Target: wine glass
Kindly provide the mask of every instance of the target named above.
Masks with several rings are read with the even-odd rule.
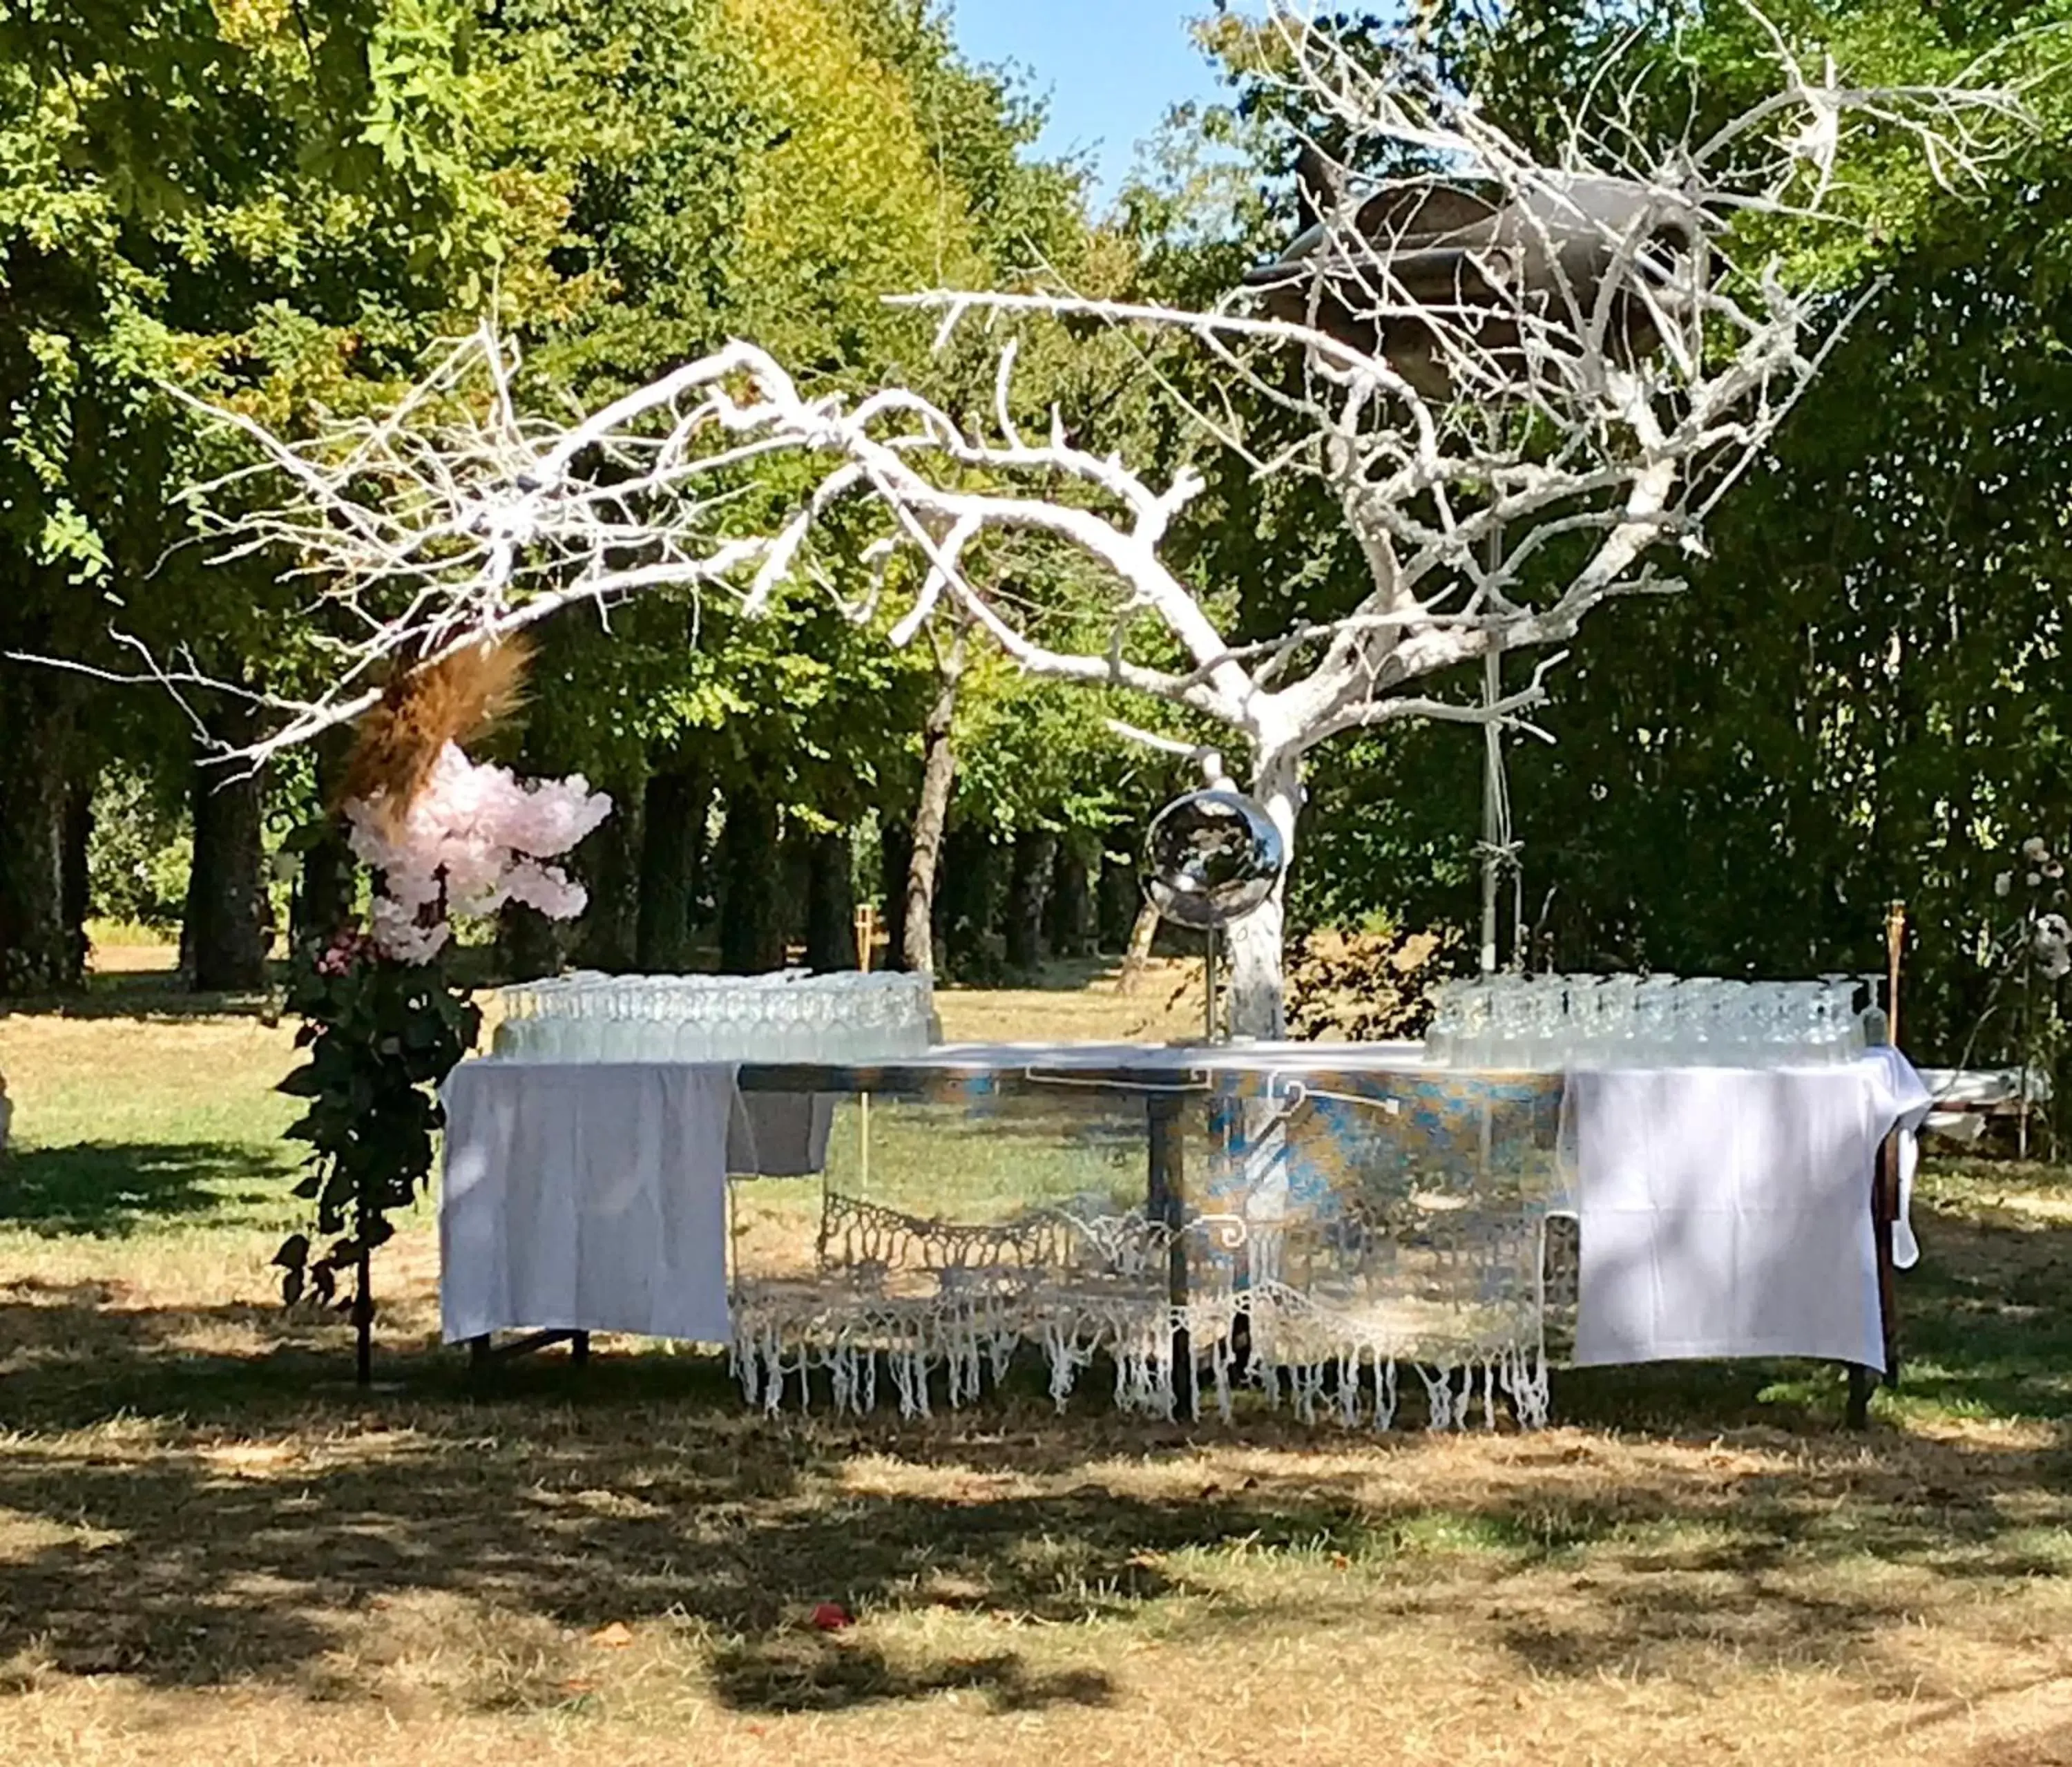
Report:
[[[1568,991],[1569,1018],[1572,1028],[1569,1059],[1580,1065],[1602,1065],[1610,1054],[1618,1031],[1614,1015],[1616,1002],[1609,978],[1591,975],[1571,976]]]
[[[1458,1028],[1453,1053],[1454,1066],[1473,1069],[1490,1065],[1493,1056],[1490,1044],[1490,997],[1486,978],[1478,978],[1459,983]]]
[[[1530,1032],[1527,1064],[1534,1069],[1541,1070],[1558,1066],[1567,1035],[1567,978],[1552,973],[1523,979]]]
[[[1531,1034],[1531,1010],[1521,978],[1505,974],[1489,978],[1486,983],[1490,993],[1490,1066],[1500,1070],[1517,1068],[1527,1058]]]
[[[1434,1066],[1445,1067],[1453,1065],[1461,1026],[1461,983],[1453,981],[1442,983],[1433,994],[1433,1009],[1424,1038],[1427,1058]]]
[[[1634,995],[1633,1041],[1637,1052],[1645,1060],[1668,1061],[1673,1057],[1679,1021],[1679,985],[1676,978],[1666,975],[1651,975],[1637,978]]]

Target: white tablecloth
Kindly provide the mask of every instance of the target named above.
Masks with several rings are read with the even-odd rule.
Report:
[[[1869,1196],[1878,1145],[1896,1126],[1912,1134],[1926,1114],[1931,1098],[1919,1077],[1897,1052],[1879,1049],[1846,1066],[1778,1070],[1699,1069],[1576,1072],[1566,1088],[1580,1188],[1580,1286],[1575,1361],[1585,1365],[1688,1358],[1806,1357],[1884,1367]],[[1914,1258],[1905,1211],[1914,1162],[1903,1156],[1901,1207],[1894,1250],[1902,1267]]]
[[[538,1065],[483,1061],[457,1067],[443,1089],[448,1122],[440,1213],[442,1331],[448,1342],[517,1328],[614,1331],[717,1344],[731,1341],[726,1267],[726,1192],[729,1131],[736,1117],[734,1071],[726,1065]]]

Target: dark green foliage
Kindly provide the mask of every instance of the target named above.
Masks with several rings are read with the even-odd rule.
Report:
[[[298,963],[286,1003],[304,1021],[296,1040],[308,1058],[279,1083],[278,1090],[307,1102],[306,1111],[285,1133],[312,1148],[294,1194],[313,1203],[318,1246],[302,1233],[290,1236],[278,1253],[284,1301],[291,1305],[307,1294],[322,1304],[354,1306],[361,1330],[363,1378],[372,1314],[364,1260],[393,1234],[391,1216],[413,1205],[428,1184],[434,1159],[434,1134],[444,1123],[436,1089],[477,1040],[482,1015],[466,991],[450,986],[438,965],[408,966],[380,958],[364,936],[347,932],[314,961]],[[340,1282],[348,1271],[356,1275],[354,1292],[341,1301]]]
[[[93,802],[93,822],[90,847],[90,908],[95,915],[116,921],[170,931],[179,924],[191,845],[183,807],[146,776],[128,767],[116,767],[104,773]]]

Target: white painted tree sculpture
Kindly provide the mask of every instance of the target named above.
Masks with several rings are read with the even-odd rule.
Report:
[[[1972,177],[2020,105],[1999,87],[1855,89],[1808,74],[1775,35],[1777,95],[1712,136],[1646,153],[1618,112],[1574,118],[1559,163],[1542,164],[1406,50],[1379,70],[1289,13],[1274,17],[1284,76],[1338,153],[1305,153],[1318,222],[1283,258],[1210,311],[1033,294],[940,290],[905,298],[939,313],[945,339],[962,323],[1065,315],[1186,335],[1299,440],[1255,468],[1322,476],[1359,542],[1371,579],[1354,607],[1256,641],[1235,641],[1161,550],[1202,480],[1187,467],[1161,482],[1074,443],[1062,414],[1032,435],[1014,419],[1014,343],[1000,349],[996,399],[973,427],[909,390],[886,389],[856,402],[806,395],[770,355],[739,342],[570,422],[520,410],[511,350],[487,332],[458,348],[400,410],[300,442],[244,426],[294,495],[274,513],[224,518],[217,533],[232,551],[280,546],[297,555],[339,640],[335,681],[313,700],[275,699],[274,750],[364,710],[383,670],[528,626],[573,603],[610,604],[662,585],[728,587],[754,609],[807,564],[820,523],[841,505],[874,512],[874,562],[911,550],[924,568],[878,575],[850,611],[864,618],[895,595],[894,642],[911,641],[933,619],[967,623],[1033,675],[1174,706],[1186,737],[1133,733],[1190,750],[1212,726],[1293,846],[1305,756],[1336,735],[1412,717],[1522,723],[1561,644],[1607,598],[1653,585],[1651,553],[1698,546],[1702,521],[1805,390],[1848,314],[1791,288],[1746,245],[1750,217],[1823,215],[1836,208],[1836,168],[1859,134],[1910,139],[1944,181]],[[996,538],[1068,548],[1104,585],[1093,642],[1066,649],[1000,572]],[[1279,897],[1233,929],[1232,1028],[1263,1036],[1281,1028]],[[759,463],[780,453],[812,463],[812,492],[775,531],[746,532],[733,491]],[[1539,650],[1531,683],[1490,702],[1444,700],[1418,684],[1494,651]],[[1208,445],[1252,447],[1235,424],[1195,411]],[[1542,555],[1575,560],[1548,593]],[[154,666],[174,686],[195,678],[175,660]]]

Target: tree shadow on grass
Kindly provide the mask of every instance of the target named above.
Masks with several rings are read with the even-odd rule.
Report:
[[[723,1398],[709,1363],[662,1371],[643,1398],[598,1402],[615,1370],[536,1368],[521,1392],[471,1400],[443,1367],[403,1397],[312,1384],[310,1354],[282,1352],[271,1370],[246,1370],[240,1407],[220,1373],[191,1370],[160,1385],[149,1441],[79,1448],[60,1438],[18,1439],[0,1452],[0,1660],[33,1644],[61,1674],[121,1673],[154,1685],[196,1687],[253,1677],[320,1687],[331,1656],[368,1608],[434,1594],[535,1617],[565,1641],[619,1621],[664,1628],[691,1619],[718,1636],[702,1670],[722,1701],[745,1711],[833,1710],[973,1689],[998,1712],[1108,1701],[1114,1691],[1104,1673],[1033,1666],[1013,1650],[887,1654],[871,1638],[821,1637],[801,1625],[816,1603],[834,1600],[861,1616],[902,1606],[985,1607],[1052,1624],[1128,1613],[1166,1592],[1166,1580],[1144,1554],[1276,1528],[1272,1505],[1174,1508],[1087,1489],[985,1499],[845,1489],[846,1437],[746,1416]],[[548,1645],[536,1673],[548,1684],[568,1674],[580,1646]],[[392,1358],[388,1373],[419,1373],[415,1358]],[[216,1420],[241,1414],[244,1427],[229,1437]]]
[[[1799,1430],[1833,1428],[1844,1416],[1847,1394],[1847,1373],[1836,1366],[1817,1363],[1679,1362],[1623,1367],[1556,1368],[1551,1376],[1551,1410],[1558,1420],[1577,1427],[1637,1430],[1652,1434],[1682,1435],[1695,1428],[1709,1435],[1724,1430],[1759,1426]]]
[[[1725,1662],[1817,1663],[1871,1688],[1890,1678],[1882,1641],[1938,1587],[1971,1610],[2061,1565],[2045,1536],[2072,1519],[2066,1456],[2027,1434],[1925,1442],[1883,1427],[1860,1438],[1834,1428],[1826,1371],[1723,1367],[1570,1376],[1556,1404],[1619,1426],[1618,1440],[1564,1435],[1498,1442],[1486,1457],[1453,1440],[1307,1431],[1249,1407],[1234,1431],[1118,1418],[1092,1386],[1063,1418],[1022,1387],[956,1416],[908,1423],[747,1415],[716,1358],[599,1352],[585,1369],[548,1355],[473,1379],[458,1354],[390,1332],[377,1370],[391,1390],[357,1393],[337,1325],[260,1308],[118,1308],[93,1284],[0,1295],[0,1400],[14,1435],[0,1439],[0,1661],[34,1648],[61,1674],[124,1673],[150,1685],[208,1687],[254,1678],[334,1697],[369,1689],[335,1678],[382,1629],[371,1614],[430,1603],[426,1625],[453,1626],[454,1603],[528,1627],[520,1699],[553,1703],[584,1670],[585,1637],[615,1622],[691,1641],[684,1668],[737,1710],[768,1712],[884,1706],[968,1688],[998,1711],[1107,1702],[1116,1691],[1101,1670],[980,1642],[976,1623],[1157,1625],[1168,1639],[1267,1637],[1282,1629],[1469,1624],[1540,1677],[1704,1675]],[[1909,1337],[1946,1411],[2063,1417],[2052,1378],[2066,1349],[2065,1230],[1986,1214],[1926,1229],[1928,1262],[1908,1290]],[[829,1637],[804,1625],[817,1602],[839,1601],[865,1625]],[[1712,1463],[1689,1444],[1759,1421]],[[888,1635],[874,1617],[929,1613],[941,1625]],[[510,1701],[508,1678],[467,1699]],[[247,1349],[198,1353],[212,1332]]]
[[[176,971],[153,970],[113,972],[88,976],[84,990],[60,995],[17,998],[0,1005],[0,1015],[51,1015],[74,1019],[134,1019],[162,1022],[214,1017],[269,1018],[278,1008],[272,991],[228,994],[193,991]],[[283,966],[272,966],[275,975],[285,977]]]
[[[236,1224],[226,1205],[278,1202],[282,1169],[278,1162],[249,1143],[153,1144],[123,1143],[19,1148],[0,1161],[0,1223],[47,1235],[120,1236],[159,1226],[177,1217],[208,1217],[213,1225]]]
[[[1032,1671],[1018,1653],[1004,1651],[971,1657],[951,1657],[917,1667],[894,1662],[872,1645],[796,1633],[781,1633],[722,1646],[713,1654],[709,1671],[722,1701],[737,1709],[772,1712],[824,1711],[925,1698],[947,1691],[979,1691],[995,1713],[1023,1712],[1062,1704],[1106,1706],[1113,1703],[1116,1691],[1111,1677],[1094,1670]]]
[[[723,1703],[748,1711],[831,1711],[973,1689],[999,1711],[1112,1698],[1106,1675],[958,1642],[890,1654],[871,1635],[818,1636],[802,1625],[815,1603],[836,1600],[858,1616],[931,1610],[1055,1625],[1133,1622],[1191,1595],[1182,1634],[1364,1622],[1359,1596],[1332,1610],[1301,1570],[1342,1559],[1371,1568],[1395,1613],[1440,1619],[1531,1570],[1584,1565],[1605,1580],[1577,1616],[1494,1620],[1496,1636],[1539,1674],[1586,1674],[1617,1661],[1670,1672],[1700,1623],[1752,1654],[1848,1661],[1906,1596],[1866,1585],[1808,1592],[1773,1585],[1778,1567],[1873,1558],[1954,1577],[2018,1575],[2005,1519],[1989,1506],[1951,1517],[1861,1500],[1841,1527],[1829,1518],[1866,1476],[1856,1443],[1824,1431],[1810,1454],[1737,1480],[1725,1538],[1720,1502],[1678,1468],[1632,1468],[1616,1486],[1548,1479],[1577,1452],[1556,1440],[1510,1445],[1519,1474],[1506,1485],[1369,1484],[1352,1456],[1390,1456],[1407,1476],[1435,1446],[1420,1436],[1378,1444],[1260,1420],[1241,1475],[1188,1458],[1221,1432],[1139,1425],[1092,1409],[1061,1419],[1018,1397],[952,1420],[882,1426],[745,1415],[711,1358],[604,1355],[583,1370],[546,1357],[475,1388],[452,1353],[390,1349],[381,1370],[401,1390],[356,1393],[339,1345],[290,1318],[265,1355],[181,1354],[196,1316],[129,1309],[118,1333],[83,1330],[68,1367],[60,1332],[7,1396],[18,1435],[0,1451],[0,1660],[35,1642],[60,1674],[123,1673],[156,1686],[210,1687],[251,1677],[315,1688],[371,1608],[417,1599],[459,1600],[520,1617],[564,1641],[619,1621],[665,1628],[688,1618],[713,1638],[700,1670]],[[1988,1488],[2000,1477],[1992,1451],[1948,1450],[1952,1485]],[[547,1644],[534,1674],[547,1687],[579,1669],[578,1644]],[[1141,1489],[1113,1469],[1165,1462],[1170,1476]],[[19,1337],[18,1309],[0,1307],[0,1346]],[[251,1330],[258,1313],[223,1308],[222,1328]],[[37,1296],[45,1316],[93,1295]],[[126,1422],[102,1440],[93,1406]]]

